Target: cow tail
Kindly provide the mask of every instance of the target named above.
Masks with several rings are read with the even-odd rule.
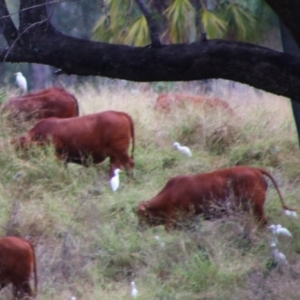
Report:
[[[33,264],[34,280],[34,293],[35,297],[37,295],[38,287],[38,279],[37,274],[36,259],[35,250],[32,244],[30,242],[30,246],[32,250],[33,256],[33,260],[34,266]]]
[[[132,160],[134,158],[135,142],[135,135],[134,124],[132,119],[131,116],[128,115],[128,117],[130,125],[131,134],[132,140],[132,145],[131,156]]]
[[[288,207],[285,205],[283,197],[281,193],[277,184],[277,183],[274,178],[269,172],[265,170],[260,168],[256,168],[260,173],[266,176],[272,181],[275,188],[279,196],[282,206],[284,210],[296,211],[296,209],[292,209]]]
[[[72,94],[71,95],[75,102],[76,108],[75,106],[76,114],[78,117],[79,115],[79,107],[77,98]]]

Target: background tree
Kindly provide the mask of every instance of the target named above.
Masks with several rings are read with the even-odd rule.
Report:
[[[90,39],[92,30],[100,14],[99,2],[81,0],[73,1],[68,0],[64,1],[60,1],[46,0],[48,14],[51,15],[51,23],[59,30],[65,34],[84,39]],[[32,63],[23,63],[19,64],[3,64],[0,74],[0,84],[15,84],[15,78],[12,74],[20,70],[25,75],[28,80],[29,87],[31,90],[40,89],[53,84],[56,79],[56,77],[52,75],[55,69],[48,65]],[[6,2],[8,10],[15,25],[17,28],[19,25],[19,13],[20,0],[7,0]],[[63,76],[59,79],[66,84],[78,83],[92,80],[86,78],[81,78],[77,76]],[[5,48],[7,44],[3,36],[0,34],[0,47]]]
[[[159,38],[160,29],[159,24],[147,8],[144,1],[140,0],[133,2],[134,7],[140,8],[146,18],[149,29],[151,44],[144,47],[136,47],[124,45],[94,42],[64,34],[52,25],[49,19],[44,0],[21,0],[19,15],[20,24],[16,26],[9,16],[5,1],[0,0],[0,31],[4,36],[9,48],[0,48],[0,58],[8,62],[26,62],[50,65],[58,69],[57,74],[69,74],[101,76],[142,82],[147,81],[182,81],[199,80],[213,78],[221,78],[248,84],[266,91],[292,98],[296,101],[300,101],[300,58],[284,53],[280,53],[265,47],[242,42],[221,40],[208,40],[204,38],[193,43],[187,43],[164,45]],[[300,3],[295,0],[289,0],[282,2],[274,0],[266,0],[279,16],[290,31],[298,45],[300,45],[300,28],[296,26],[299,21]],[[162,3],[168,5],[167,0]],[[167,9],[163,7],[163,12]]]
[[[218,38],[245,41],[254,42],[261,42],[265,36],[269,33],[269,29],[275,26],[273,18],[274,14],[264,1],[259,0],[248,2],[250,1],[215,1],[209,0],[205,1],[179,0],[173,1],[163,1],[162,5],[157,5],[157,1],[146,1],[160,27],[160,38],[163,42],[168,44],[177,43],[187,43],[196,41],[200,35],[201,30],[206,32],[208,38]],[[118,0],[109,0],[107,6],[103,7],[102,15],[95,25],[93,32],[93,38],[99,41],[114,43],[119,43],[138,46],[144,46],[150,43],[149,32],[145,17],[138,7],[133,5],[133,1],[129,0],[122,1]],[[197,24],[197,20],[200,20],[200,24]]]

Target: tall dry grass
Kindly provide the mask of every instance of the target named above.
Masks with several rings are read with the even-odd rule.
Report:
[[[128,112],[134,119],[136,131],[135,180],[131,181],[122,173],[120,189],[114,194],[110,189],[108,178],[108,162],[88,168],[70,164],[67,170],[56,160],[52,149],[33,149],[28,159],[24,159],[11,148],[9,140],[21,133],[14,130],[2,119],[0,158],[0,202],[2,208],[0,214],[1,235],[11,234],[29,238],[35,245],[38,265],[39,283],[38,299],[70,299],[72,295],[80,299],[130,299],[130,281],[135,280],[139,293],[139,299],[284,299],[296,299],[300,298],[299,278],[300,226],[298,221],[283,216],[278,196],[271,185],[265,207],[270,223],[280,223],[292,232],[293,238],[280,237],[280,250],[285,253],[290,265],[282,269],[275,265],[268,242],[270,234],[267,230],[258,230],[252,216],[233,216],[211,222],[199,219],[195,231],[181,231],[166,233],[163,227],[150,228],[142,233],[137,231],[135,209],[140,201],[152,198],[160,191],[168,179],[179,174],[206,172],[218,168],[241,164],[264,167],[272,172],[279,184],[287,204],[295,207],[299,207],[299,164],[300,160],[297,139],[289,101],[283,98],[257,91],[245,86],[222,81],[212,81],[208,94],[228,101],[235,111],[235,117],[218,110],[211,111],[190,106],[173,110],[170,115],[155,111],[153,107],[157,94],[153,86],[117,82],[96,89],[89,85],[72,90],[79,100],[81,115],[111,109]],[[201,95],[204,86],[194,83],[179,83],[172,85],[171,91]],[[172,144],[176,141],[188,145],[193,152],[193,159],[188,159],[173,149]],[[4,289],[0,295],[0,299],[9,299],[11,290]],[[158,235],[164,244],[163,247],[154,237]]]

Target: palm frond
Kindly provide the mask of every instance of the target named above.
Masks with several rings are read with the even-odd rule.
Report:
[[[177,43],[184,42],[190,42],[189,39],[190,35],[189,34],[191,26],[195,26],[195,22],[191,22],[191,20],[194,20],[195,16],[194,10],[190,0],[176,0],[165,10],[164,14],[166,17],[168,22],[167,31],[163,34],[168,34],[170,38],[171,42]]]
[[[225,36],[227,29],[228,24],[217,12],[211,11],[207,9],[202,9],[201,12],[201,16],[204,29],[207,33],[208,38],[222,38]]]
[[[143,46],[150,43],[149,29],[148,26],[146,18],[142,15],[130,26],[130,27],[126,36],[124,40],[125,44],[139,46]]]
[[[259,21],[254,12],[251,11],[246,7],[240,4],[234,2],[230,2],[225,6],[223,6],[223,12],[220,8],[220,13],[223,17],[228,23],[228,35],[233,34],[237,39],[245,41],[250,40],[257,34],[256,29]]]
[[[100,41],[114,43],[123,43],[126,35],[125,31],[126,31],[125,25],[131,23],[136,16],[136,12],[132,12],[131,14],[127,14],[130,6],[130,0],[107,0],[107,8],[110,22],[109,23],[109,27],[106,26],[106,21],[107,15],[102,15],[95,25],[92,32],[94,34],[92,35],[95,40]]]

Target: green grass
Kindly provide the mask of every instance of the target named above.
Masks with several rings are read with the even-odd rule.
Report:
[[[88,168],[70,164],[67,169],[57,160],[51,147],[44,149],[32,149],[26,159],[12,148],[10,140],[20,135],[2,117],[0,141],[0,231],[1,235],[12,234],[29,238],[35,244],[38,267],[39,281],[38,299],[70,299],[73,294],[78,299],[132,299],[130,293],[130,281],[135,280],[141,299],[181,300],[206,299],[300,299],[298,279],[300,272],[300,223],[283,215],[277,194],[270,184],[265,210],[270,223],[280,223],[291,231],[295,238],[280,237],[280,248],[290,263],[290,267],[279,271],[274,263],[268,243],[269,232],[259,229],[251,216],[231,216],[217,221],[204,221],[200,217],[196,232],[182,231],[166,232],[162,226],[150,228],[143,232],[138,231],[135,211],[139,203],[156,195],[171,177],[181,174],[193,174],[240,164],[263,167],[275,175],[288,206],[298,208],[300,189],[299,152],[294,123],[288,100],[267,94],[238,102],[241,94],[234,94],[228,101],[237,113],[234,117],[219,112],[198,110],[188,106],[166,115],[152,109],[157,95],[153,91],[143,92],[137,88],[137,92],[131,93],[130,89],[111,89],[104,87],[99,91],[88,86],[74,92],[80,101],[81,112],[85,114],[110,109],[126,111],[133,117],[136,127],[135,180],[131,180],[121,173],[119,190],[114,194],[110,188],[108,174],[108,162]],[[194,157],[189,160],[171,147],[175,141],[190,146]],[[0,297],[10,297],[11,290],[4,289]],[[157,234],[164,243],[163,248],[155,238]],[[182,92],[190,93],[191,88],[182,88]]]

